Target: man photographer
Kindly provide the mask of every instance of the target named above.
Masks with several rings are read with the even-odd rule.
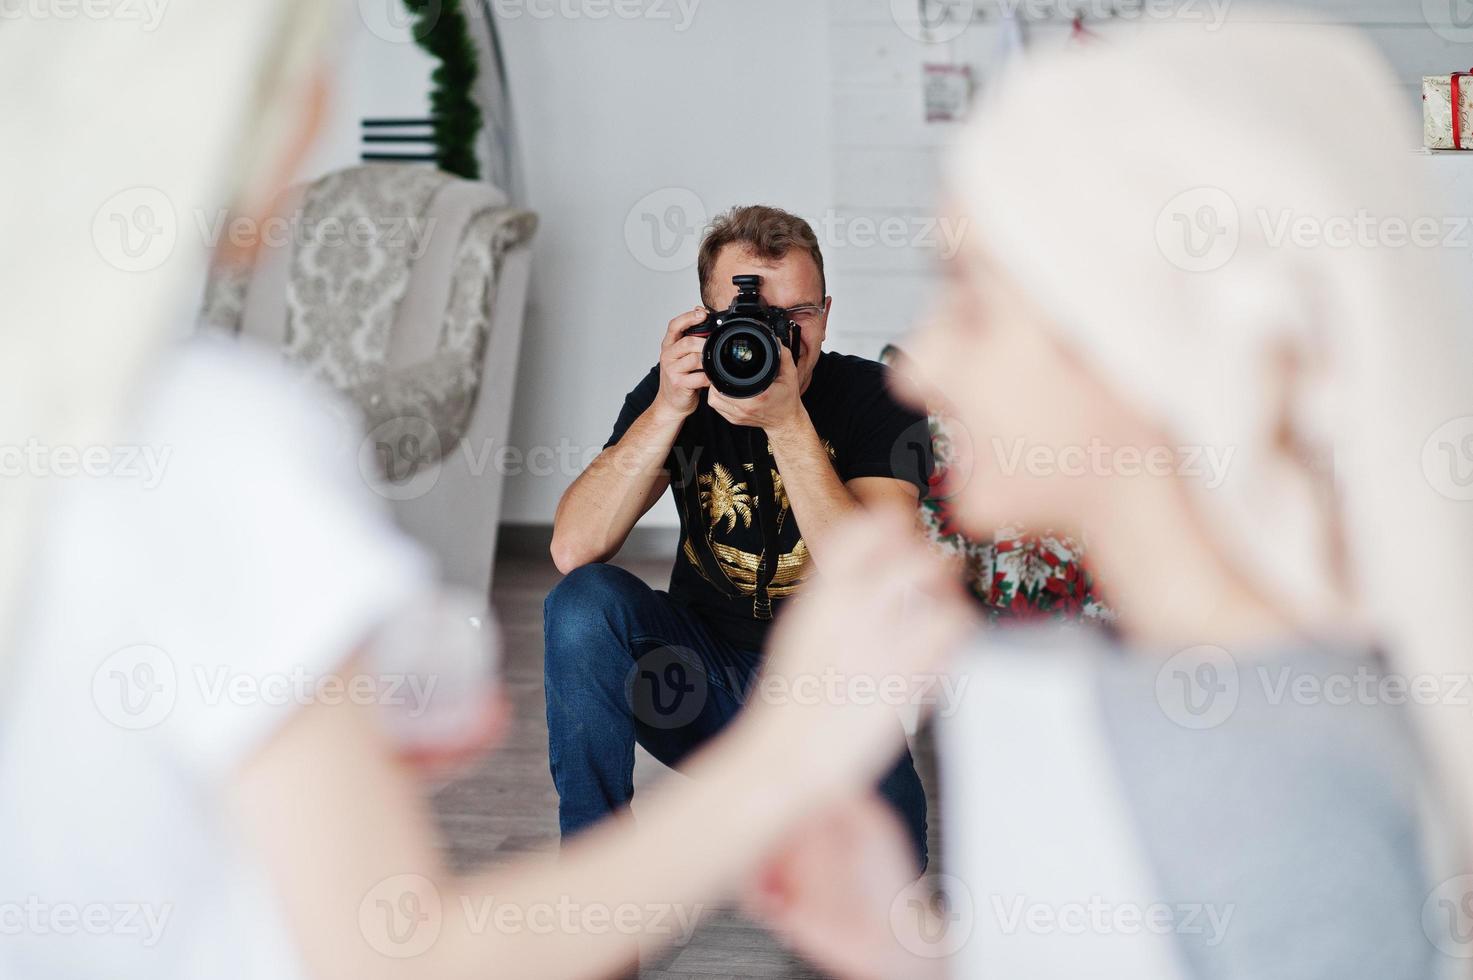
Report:
[[[545,677],[551,772],[560,798],[560,826],[566,838],[630,803],[636,741],[666,765],[675,766],[736,716],[757,674],[765,635],[778,608],[824,560],[826,534],[835,522],[862,507],[914,508],[931,472],[924,419],[892,400],[881,364],[821,350],[831,304],[816,236],[808,222],[774,207],[737,207],[715,220],[700,247],[698,270],[703,305],[670,320],[656,367],[629,393],[603,452],[564,494],[556,513],[551,553],[564,578],[545,600]],[[668,486],[680,511],[680,543],[668,595],[607,562]],[[910,832],[921,870],[926,864],[926,803],[922,786],[907,751],[878,787]]]

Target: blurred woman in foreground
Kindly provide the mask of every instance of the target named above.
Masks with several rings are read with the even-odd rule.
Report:
[[[1221,944],[1183,933],[1172,938],[1184,977],[1376,977],[1466,974],[1469,840],[1466,812],[1473,730],[1463,691],[1473,663],[1473,505],[1456,477],[1473,412],[1465,286],[1445,274],[1440,232],[1409,241],[1408,228],[1432,220],[1397,82],[1363,40],[1330,25],[1271,25],[1269,12],[1240,9],[1219,34],[1198,23],[1147,27],[1136,38],[1025,64],[984,107],[949,162],[949,199],[971,230],[940,307],[909,347],[921,385],[947,402],[976,445],[975,471],[953,500],[965,524],[980,531],[1007,522],[1086,528],[1098,577],[1117,611],[1124,649],[1092,666],[1100,728],[1163,900],[1222,898],[1235,908]],[[880,811],[849,807],[816,823],[807,840],[773,863],[754,903],[819,960],[846,977],[945,975],[890,913],[904,880],[897,834]],[[1234,718],[1196,731],[1166,718],[1157,683],[1165,659],[1205,646],[1224,651],[1241,684]],[[1394,681],[1346,704],[1325,681],[1360,674]],[[978,916],[994,915],[985,869],[966,869]],[[988,787],[996,807],[1015,806],[1030,787]],[[1222,474],[1202,465],[1204,450],[1231,461]],[[1298,686],[1275,695],[1272,680],[1287,676]]]
[[[481,874],[451,873],[443,857],[380,682],[415,674],[414,664],[373,659],[379,628],[428,584],[425,562],[390,526],[339,445],[330,410],[266,359],[216,344],[169,344],[188,332],[209,243],[225,202],[258,229],[314,132],[321,91],[315,77],[331,5],[304,0],[228,4],[174,0],[156,25],[36,5],[0,30],[0,81],[16,97],[0,121],[7,235],[1,236],[0,447],[34,447],[25,467],[0,479],[0,633],[5,681],[0,720],[0,873],[5,888],[0,973],[7,977],[324,978],[608,976],[677,935],[676,924],[740,879],[805,811],[871,783],[897,751],[901,732],[891,705],[759,703],[643,808],[640,821],[613,821],[570,844],[558,861],[528,861]],[[784,630],[774,678],[916,672],[964,626],[962,599],[914,545],[904,553],[851,534],[833,546],[845,559],[812,602],[815,617]],[[908,587],[930,583],[941,601],[913,647],[902,642],[899,599]],[[474,726],[455,728],[430,754],[453,758],[497,726],[490,704]],[[862,663],[847,646],[867,633],[892,635],[882,658]],[[166,461],[159,473],[136,473],[140,448]],[[73,477],[80,457],[101,471]]]

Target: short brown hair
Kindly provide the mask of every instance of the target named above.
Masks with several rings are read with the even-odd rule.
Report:
[[[737,206],[717,216],[708,229],[699,249],[698,270],[702,300],[706,301],[706,292],[717,257],[726,246],[734,244],[742,246],[764,261],[778,261],[794,248],[802,249],[811,257],[818,269],[822,293],[820,301],[827,296],[824,263],[816,235],[807,221],[782,209],[763,205]]]

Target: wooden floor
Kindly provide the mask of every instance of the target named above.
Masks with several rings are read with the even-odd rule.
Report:
[[[548,770],[542,675],[542,600],[560,577],[549,559],[503,558],[498,561],[493,599],[505,636],[504,677],[517,715],[506,743],[465,778],[442,789],[434,805],[456,869],[504,861],[519,854],[557,850],[556,796]],[[646,964],[640,975],[648,980],[732,978],[809,978],[823,975],[785,952],[775,939],[726,905],[711,914],[687,944],[673,949],[659,961]],[[917,761],[931,797],[932,855],[938,854],[932,758],[925,738],[917,748]],[[639,788],[665,776],[669,771],[639,749],[636,766],[636,818]],[[658,588],[667,586],[670,563],[620,563]]]

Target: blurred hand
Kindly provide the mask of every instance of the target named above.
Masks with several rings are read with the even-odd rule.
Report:
[[[916,703],[921,685],[933,683],[947,656],[978,626],[974,609],[953,569],[931,552],[919,538],[913,508],[869,508],[830,530],[819,572],[780,616],[768,641],[768,661],[749,695],[745,715],[753,725],[772,726],[786,748],[773,765],[789,765],[806,793],[844,795],[882,773],[901,748],[904,736],[898,714],[900,707]]]
[[[889,980],[943,975],[943,963],[911,955],[898,937],[891,913],[896,901],[906,902],[916,874],[913,853],[902,828],[891,810],[870,792],[863,797],[845,801],[801,824],[780,850],[767,861],[749,891],[746,903],[749,912],[785,939],[794,950],[843,980]],[[899,928],[908,928],[912,917],[900,916]]]
[[[684,336],[685,331],[704,322],[710,312],[703,306],[699,306],[676,317],[669,322],[662,344],[659,362],[660,374],[659,389],[655,403],[661,414],[670,419],[681,419],[689,415],[699,403],[699,391],[710,384],[702,368],[702,352],[706,338],[702,336]]]
[[[779,375],[766,390],[755,396],[743,398],[733,398],[713,389],[708,397],[708,401],[713,410],[734,425],[758,427],[770,432],[782,429],[798,421],[806,410],[801,401],[799,372],[787,348],[781,348]]]
[[[399,760],[411,769],[422,783],[432,788],[445,784],[463,775],[481,758],[502,741],[511,721],[511,706],[504,693],[498,690],[486,698],[483,710],[472,725],[449,741],[401,745],[398,750]]]

